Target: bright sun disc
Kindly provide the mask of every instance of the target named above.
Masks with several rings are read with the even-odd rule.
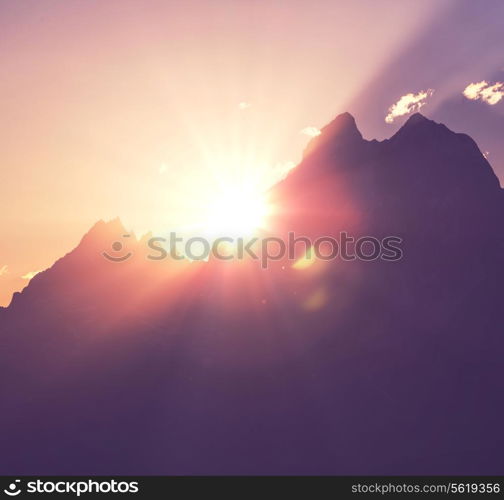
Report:
[[[251,189],[230,187],[229,189],[218,193],[214,199],[209,203],[205,226],[205,231],[212,237],[238,237],[250,236],[265,225],[265,219],[269,211],[266,197],[264,193],[256,193]]]

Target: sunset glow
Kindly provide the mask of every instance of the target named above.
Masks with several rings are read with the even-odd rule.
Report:
[[[0,229],[0,446],[0,495],[138,495],[138,499],[169,495],[176,481],[203,483],[240,495],[239,480],[256,486],[255,496],[265,495],[268,481],[292,483],[294,493],[312,497],[325,496],[330,481],[331,495],[378,494],[400,498],[445,494],[504,493],[503,363],[504,231],[504,0],[71,0],[0,0]]]
[[[0,51],[3,105],[2,142],[2,227],[5,233],[0,251],[0,306],[8,305],[14,292],[24,288],[32,271],[47,268],[78,244],[82,236],[97,220],[120,217],[128,231],[164,234],[172,229],[190,234],[232,232],[249,234],[265,227],[271,207],[264,198],[267,189],[300,162],[308,141],[320,134],[322,127],[344,110],[358,116],[363,135],[381,140],[392,135],[412,109],[419,109],[452,126],[458,126],[443,110],[444,101],[460,95],[469,82],[489,81],[479,100],[490,105],[474,112],[502,113],[502,75],[492,61],[501,57],[500,45],[491,41],[501,35],[500,24],[480,21],[489,32],[487,41],[471,30],[467,60],[479,60],[477,68],[461,71],[462,61],[448,65],[461,43],[456,36],[446,47],[444,33],[455,22],[452,2],[435,0],[378,3],[364,0],[358,4],[321,0],[315,8],[311,2],[202,1],[168,2],[149,0],[141,5],[133,0],[42,2],[5,2],[0,5],[4,49]],[[490,116],[489,128],[475,126],[470,132],[485,151],[492,151],[492,163],[498,174],[504,172],[500,140]],[[432,25],[441,27],[422,54],[437,53],[435,60],[423,61],[417,53]],[[435,93],[416,103],[420,90],[435,89]],[[392,103],[396,112],[387,124],[384,119]]]
[[[217,194],[213,202],[209,205],[204,227],[205,231],[211,236],[220,237],[224,236],[229,237],[252,236],[257,229],[264,227],[269,208],[264,194],[260,193],[242,186],[230,186],[226,191]]]

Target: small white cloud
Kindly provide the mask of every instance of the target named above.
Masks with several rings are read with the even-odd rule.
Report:
[[[434,91],[432,88],[427,90],[418,92],[417,94],[409,93],[403,96],[394,104],[388,109],[388,113],[384,122],[391,123],[398,117],[419,111],[426,103],[427,98],[433,95]]]
[[[280,175],[285,176],[289,171],[293,169],[296,165],[294,161],[285,161],[287,162],[282,162],[278,163],[275,165],[275,169]]]
[[[2,276],[8,274],[8,266],[6,265],[2,265],[4,266],[0,267],[0,276]]]
[[[467,98],[471,100],[476,100],[480,98],[480,95],[481,91],[489,84],[485,81],[483,81],[476,83],[472,83],[467,86],[463,92],[463,95]]]
[[[240,110],[244,110],[249,108],[253,105],[252,104],[248,102],[243,101],[239,103],[238,106]]]
[[[483,80],[484,81],[469,84],[463,91],[463,95],[470,100],[481,100],[490,105],[496,105],[504,96],[504,83],[498,81],[491,86],[487,81]]]
[[[273,169],[271,181],[271,186],[282,180],[286,177],[290,170],[292,170],[297,164],[293,161],[286,161],[284,162],[279,162],[275,165]]]
[[[35,276],[41,272],[42,271],[31,271],[33,272],[29,272],[22,276],[20,277],[23,279],[30,280]]]
[[[488,87],[481,92],[482,98],[486,103],[490,105],[494,105],[498,103],[504,96],[504,83],[498,82],[491,86]]]
[[[321,134],[321,130],[313,126],[308,126],[310,127],[306,127],[301,130],[300,133],[306,135],[310,137],[315,137]]]
[[[167,165],[164,163],[162,163],[159,168],[159,172],[160,174],[164,174],[167,170]]]

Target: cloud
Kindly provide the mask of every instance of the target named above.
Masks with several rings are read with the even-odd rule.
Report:
[[[253,105],[252,104],[248,102],[243,101],[239,103],[238,106],[240,110],[244,110],[249,108]]]
[[[0,267],[0,276],[6,275],[8,272],[8,266],[6,265],[2,265],[4,266]]]
[[[41,272],[42,271],[31,271],[33,272],[29,272],[22,276],[20,277],[23,279],[30,280],[35,276]]]
[[[472,83],[467,86],[463,92],[463,95],[467,98],[471,100],[476,100],[480,98],[481,92],[488,84],[486,81],[482,81],[478,83]]]
[[[164,163],[162,163],[159,168],[159,172],[160,174],[164,174],[167,170],[167,165]]]
[[[488,87],[481,92],[482,96],[482,99],[490,105],[494,105],[498,103],[502,99],[504,95],[504,83],[498,82],[491,86]]]
[[[266,188],[269,188],[284,179],[287,175],[297,164],[293,161],[286,161],[282,162],[279,162],[274,165],[271,171]]]
[[[463,94],[467,99],[474,100],[478,100],[480,99],[490,105],[496,105],[504,96],[504,83],[500,82],[497,82],[491,85],[486,81],[484,80],[480,82],[470,84],[464,89]]]
[[[432,88],[427,90],[418,92],[417,94],[409,93],[403,96],[394,104],[388,109],[388,113],[384,122],[391,123],[398,117],[419,111],[426,103],[427,98],[433,95],[434,91]]]
[[[306,127],[301,130],[300,133],[306,135],[310,137],[315,137],[321,134],[321,132],[318,128],[311,126],[307,127]]]

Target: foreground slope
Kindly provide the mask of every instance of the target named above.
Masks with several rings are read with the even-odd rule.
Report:
[[[391,138],[383,142],[363,140],[352,116],[343,113],[310,142],[301,164],[270,193],[279,210],[271,224],[279,235],[291,230],[310,236],[349,234],[402,237],[404,257],[399,261],[317,263],[305,270],[293,269],[290,262],[280,262],[263,271],[256,263],[201,263],[147,262],[143,256],[144,241],[131,237],[129,247],[136,256],[123,264],[111,264],[100,255],[127,232],[117,220],[97,223],[77,248],[35,278],[0,316],[2,401],[1,430],[5,451],[0,458],[0,470],[5,474],[212,474],[216,473],[321,474],[502,474],[503,452],[496,444],[504,438],[501,427],[504,414],[502,395],[503,366],[504,196],[493,171],[473,140],[416,114]]]

